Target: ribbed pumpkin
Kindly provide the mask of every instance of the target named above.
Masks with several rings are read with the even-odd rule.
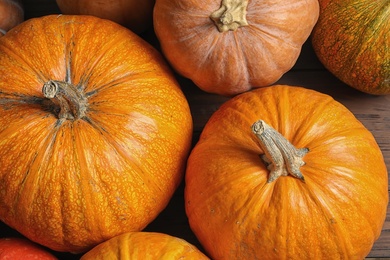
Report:
[[[212,259],[364,259],[379,236],[385,219],[388,200],[388,175],[382,154],[373,136],[355,117],[349,110],[329,96],[309,89],[289,86],[272,86],[241,94],[223,104],[210,118],[188,160],[185,192],[186,212],[192,229]]]
[[[94,248],[82,256],[80,260],[104,260],[108,259],[113,260],[131,260],[135,259],[156,260],[178,260],[182,259],[195,260],[205,260],[210,259],[194,246],[183,239],[162,233],[150,232],[130,232],[115,237],[98,245]]]
[[[82,252],[109,238],[127,231],[140,231],[163,210],[183,177],[192,137],[192,120],[188,104],[178,84],[159,52],[135,34],[118,24],[91,16],[52,15],[28,20],[0,38],[0,219],[32,240],[58,251]]]
[[[319,10],[318,0],[229,0],[211,1],[199,0],[195,1],[183,0],[157,0],[154,9],[154,27],[163,52],[173,67],[181,74],[190,79],[200,88],[208,92],[229,96],[244,92],[253,88],[267,86],[277,81],[282,75],[293,67],[299,55],[303,44],[311,32],[318,18]]]
[[[63,14],[74,15],[92,15],[101,18],[108,19],[128,28],[134,32],[140,34],[148,29],[152,28],[152,17],[155,0],[98,0],[100,1],[92,0],[56,0],[57,5]]]
[[[313,31],[312,38],[313,47],[319,59],[330,72],[348,85],[366,93],[378,95],[383,95],[390,94],[390,1],[386,0],[320,0],[320,16],[318,22]]]

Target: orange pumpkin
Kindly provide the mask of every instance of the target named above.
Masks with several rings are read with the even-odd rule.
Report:
[[[185,191],[186,211],[190,225],[200,242],[213,259],[362,259],[368,254],[379,235],[385,219],[388,200],[388,175],[382,154],[373,136],[354,116],[349,110],[329,96],[312,90],[289,86],[273,86],[241,94],[228,101],[215,112],[207,123],[188,160]]]
[[[267,86],[277,81],[282,75],[293,67],[300,53],[302,45],[306,41],[318,18],[319,8],[317,0],[251,0],[194,1],[172,0],[157,0],[154,9],[154,28],[164,54],[173,67],[181,74],[190,79],[200,88],[208,92],[229,96],[244,92],[253,88]]]
[[[0,259],[3,260],[56,260],[57,258],[49,252],[40,246],[28,240],[23,238],[10,237],[8,238],[0,238]]]
[[[24,11],[22,3],[20,0],[0,0],[0,36],[4,35],[6,32],[22,22],[23,22],[24,18]]]
[[[348,85],[363,92],[378,95],[385,95],[390,94],[390,8],[389,0],[379,0],[375,1],[367,0],[320,0],[320,16],[318,22],[313,31],[312,38],[313,47],[319,59],[331,73]]]
[[[144,0],[140,1],[134,0],[101,0],[97,1],[93,0],[56,0],[58,6],[63,14],[78,15],[92,15],[111,20],[124,26],[139,34],[152,27],[152,16],[155,0]]]
[[[80,260],[104,260],[109,259],[113,260],[118,259],[124,260],[139,259],[177,260],[181,259],[198,260],[205,260],[209,259],[193,245],[182,239],[161,233],[149,232],[130,232],[115,237],[98,245],[94,248],[82,256]]]
[[[118,24],[91,16],[50,15],[26,21],[0,39],[0,219],[32,240],[58,251],[82,252],[120,233],[141,230],[164,209],[184,175],[185,165],[192,139],[192,119],[187,101],[172,73],[159,52],[135,34]]]

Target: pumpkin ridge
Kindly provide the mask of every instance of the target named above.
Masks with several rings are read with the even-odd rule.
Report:
[[[208,62],[215,53],[218,52],[218,47],[220,44],[223,38],[223,36],[219,36],[221,37],[216,37],[212,40],[203,57],[198,56],[202,58],[195,64],[193,65],[196,65],[196,70],[195,68],[193,72],[187,72],[186,68],[185,71],[181,71],[179,72],[183,74],[183,76],[188,77],[193,73],[193,75],[202,75],[204,72],[204,67],[206,67],[209,62]],[[195,83],[198,84],[197,81],[194,80]],[[206,40],[208,40],[208,37],[206,37]],[[182,57],[185,58],[187,57]]]
[[[240,74],[243,76],[244,80],[243,79],[244,82],[249,81],[247,82],[251,83],[251,77],[250,75],[252,74],[247,55],[245,55],[245,51],[242,46],[244,46],[242,43],[242,41],[237,33],[233,34],[233,36],[235,45],[235,49],[237,50],[238,61],[239,60],[242,67],[243,68],[248,68],[243,70],[243,74]]]
[[[35,153],[29,164],[28,169],[20,184],[20,189],[15,199],[15,204],[19,204],[21,196],[23,197],[23,200],[27,200],[29,205],[34,205],[34,199],[38,196],[34,195],[39,192],[39,189],[28,189],[28,196],[23,196],[27,194],[24,192],[25,188],[25,184],[27,183],[27,179],[32,179],[34,182],[34,184],[28,184],[38,187],[40,186],[39,181],[38,183],[39,178],[35,178],[34,176],[39,174],[42,170],[47,168],[47,164],[48,160],[44,159],[51,155],[50,154],[58,132],[59,127],[54,127],[53,129],[40,144],[40,147],[37,147],[39,151],[44,151]],[[25,215],[31,215],[35,208],[31,206],[26,208],[28,208],[28,214],[22,214]],[[24,209],[26,207],[21,207]],[[35,175],[32,177],[30,176]],[[20,215],[19,213],[16,214]],[[13,223],[13,221],[10,222]]]
[[[347,229],[343,223],[343,214],[338,213],[338,211],[333,211],[334,206],[326,204],[327,199],[319,199],[318,195],[312,191],[319,191],[323,194],[325,194],[325,188],[323,184],[316,181],[315,177],[309,174],[305,174],[307,182],[316,187],[314,188],[307,187],[307,190],[318,206],[317,208],[322,210],[326,208],[327,212],[323,211],[322,217],[323,215],[326,221],[331,220],[329,224],[338,224],[332,227],[337,227],[338,235],[333,236],[336,238],[343,238],[343,244],[344,254],[349,255],[361,249],[353,243],[352,244],[354,234],[353,234]],[[363,210],[359,202],[354,199],[354,194],[349,195],[340,185],[338,186],[332,186],[332,195],[342,198],[347,198],[348,205],[353,205],[353,211],[364,213],[362,214],[357,214],[360,218],[356,221],[361,224],[361,226],[369,227],[371,231],[371,238],[375,238],[375,227],[371,224],[372,220],[368,218],[366,213],[361,211]],[[327,169],[319,169],[308,165],[309,169],[305,169],[306,172],[319,171],[324,174],[328,174],[329,173],[334,174],[337,172],[342,175],[346,182],[349,179],[356,182],[355,177],[349,174],[344,174],[344,171],[350,170],[345,167],[342,169],[335,168],[335,167]],[[335,205],[338,210],[343,212],[345,209],[338,205]],[[362,257],[370,252],[361,252],[360,256]],[[321,195],[322,197],[326,198],[326,195]],[[325,214],[327,213],[337,213],[337,214]],[[364,175],[364,172],[363,172],[358,175]],[[336,190],[337,188],[337,195],[335,194]],[[362,187],[358,188],[362,190]]]
[[[103,84],[102,84],[90,91],[85,93],[86,98],[87,97],[91,97],[102,92],[118,86],[124,83],[129,84],[130,84],[129,81],[134,80],[140,79],[145,80],[145,77],[150,73],[152,74],[156,72],[152,70],[149,71],[129,72],[117,78],[110,81],[108,81]],[[132,87],[142,87],[144,86],[132,85]]]
[[[93,75],[97,67],[101,65],[104,59],[106,54],[112,47],[116,42],[121,42],[123,45],[123,41],[118,41],[118,38],[122,38],[124,34],[122,30],[113,30],[109,37],[104,37],[104,41],[101,41],[100,48],[98,56],[94,55],[88,61],[86,67],[80,69],[76,68],[74,70],[80,70],[84,72],[76,84],[75,79],[69,81],[72,82],[82,89],[88,92],[87,90],[88,84],[89,78]],[[85,28],[71,24],[73,32],[70,38],[65,40],[70,47],[69,47],[65,56],[71,66],[81,66],[86,64],[76,64],[72,65],[72,61],[77,60],[78,55],[83,55],[75,51],[77,46],[83,44],[84,40],[84,37],[76,38],[75,39],[73,35],[77,34],[77,31],[83,31],[82,35],[88,35],[95,31],[101,31],[102,25],[101,27],[102,20],[99,19],[92,22],[88,21],[88,31],[85,31]],[[114,29],[118,26],[111,22]],[[64,71],[72,70],[67,66]],[[131,39],[135,36],[129,35]],[[62,28],[65,28],[66,24],[64,24]]]
[[[313,150],[312,142],[317,143],[321,143],[321,140],[327,140],[328,136],[328,131],[323,135],[316,135],[314,140],[307,140],[301,144],[302,137],[306,136],[314,127],[316,125],[315,122],[318,121],[319,115],[326,115],[326,112],[329,107],[335,100],[329,96],[320,95],[322,101],[315,106],[309,106],[310,110],[306,112],[311,115],[309,118],[305,118],[305,122],[299,122],[298,128],[290,129],[295,133],[291,137],[291,141],[294,145],[307,147]],[[328,100],[324,101],[324,99],[325,98]],[[290,110],[294,109],[290,107]],[[302,127],[305,126],[305,128]]]
[[[95,122],[91,117],[87,117],[83,119],[83,120],[89,123],[95,130],[101,134],[100,136],[105,139],[107,143],[111,146],[122,159],[129,158],[133,158],[130,160],[131,159],[126,159],[125,161],[133,171],[130,173],[133,175],[137,175],[138,179],[144,179],[143,175],[138,173],[144,173],[143,168],[145,168],[145,164],[141,165],[132,154],[126,151],[127,149],[119,144],[120,142],[116,139],[103,127],[97,122]],[[158,184],[158,180],[154,181],[156,182],[148,182],[148,187],[152,186],[158,188],[159,188]],[[153,168],[151,164],[150,166],[147,166],[147,168]]]
[[[338,217],[334,218],[332,207],[327,204],[326,200],[319,198],[321,197],[313,191],[321,191],[322,194],[323,186],[319,185],[314,182],[309,182],[309,185],[317,186],[315,188],[307,187],[306,190],[308,193],[308,195],[315,204],[317,208],[323,213],[318,215],[322,217],[322,218],[328,225],[328,229],[333,235],[334,239],[337,239],[338,242],[335,243],[341,254],[342,251],[342,256],[346,256],[351,255],[346,248],[353,248],[352,244],[347,242],[348,239],[344,239],[346,234],[349,232],[343,232],[343,230],[348,230],[343,227],[340,222],[337,222]],[[326,198],[326,194],[320,195]],[[336,224],[338,225],[333,225]]]
[[[8,57],[13,59],[15,62],[15,64],[22,64],[18,67],[23,67],[23,71],[24,70],[30,69],[30,74],[38,75],[37,76],[42,83],[45,82],[45,78],[41,71],[34,69],[34,66],[29,62],[28,61],[30,57],[23,57],[17,53],[21,52],[13,47],[12,45],[8,45],[8,41],[4,41],[0,46],[0,53],[3,51]],[[9,65],[8,69],[11,70],[11,65]],[[6,33],[9,34],[11,33]],[[8,63],[11,64],[13,63]]]

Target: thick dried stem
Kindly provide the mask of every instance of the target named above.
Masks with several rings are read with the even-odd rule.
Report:
[[[222,0],[221,7],[210,15],[210,17],[215,23],[217,27],[220,32],[224,32],[229,30],[233,30],[233,31],[242,26],[247,26],[248,24],[246,17],[247,10],[248,0]]]
[[[261,158],[265,161],[270,172],[268,183],[272,182],[282,176],[286,176],[289,174],[303,181],[305,180],[299,168],[305,164],[302,158],[309,152],[308,148],[297,149],[282,135],[262,120],[259,120],[252,125],[252,132],[258,137],[259,143],[265,154]]]
[[[52,101],[52,103],[59,107],[59,111],[58,116],[59,119],[65,119],[74,120],[79,119],[84,117],[87,109],[87,100],[82,92],[77,89],[76,87],[71,84],[64,82],[51,80],[43,85],[42,92],[44,96]]]

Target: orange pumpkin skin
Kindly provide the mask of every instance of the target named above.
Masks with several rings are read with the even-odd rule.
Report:
[[[58,251],[83,252],[103,241],[127,231],[139,231],[149,223],[164,209],[184,175],[186,161],[192,141],[192,119],[187,101],[173,75],[159,53],[138,36],[118,24],[91,16],[80,16],[52,15],[29,20],[12,30],[0,39],[0,219],[32,240]],[[62,113],[51,99],[44,97],[41,87],[50,80],[64,81],[73,86],[87,103],[82,118],[76,110],[74,120],[67,112],[65,118],[59,118]]]
[[[274,86],[267,88],[263,88],[239,95],[228,101],[215,112],[207,123],[198,142],[191,153],[187,165],[185,194],[186,210],[190,225],[200,242],[212,259],[363,259],[370,251],[375,240],[379,237],[386,215],[388,200],[388,175],[382,154],[373,136],[354,116],[350,111],[327,95],[303,88],[287,86]],[[251,125],[260,118],[273,127],[297,148],[308,148],[309,152],[302,158],[306,164],[299,169],[304,176],[304,182],[289,175],[268,183],[269,172],[259,155],[264,154],[256,137],[251,131]]]
[[[246,8],[246,24],[234,30],[219,31],[217,24],[209,16],[221,7],[221,1],[194,1],[172,0],[157,0],[154,9],[154,28],[164,54],[173,67],[182,75],[192,80],[198,87],[207,92],[228,96],[244,92],[254,88],[267,86],[277,81],[282,75],[293,67],[300,53],[302,45],[306,41],[318,18],[319,8],[317,0],[292,0],[268,1],[250,0]],[[231,1],[239,4],[246,1]],[[243,10],[239,8],[235,10]]]
[[[24,10],[21,1],[17,0],[0,0],[0,37],[3,36],[6,32],[22,22],[23,22],[24,18]]]
[[[388,0],[371,1],[367,0],[320,0],[320,17],[313,31],[312,38],[313,47],[319,59],[331,73],[348,85],[363,92],[376,95],[385,95],[390,94],[390,8]]]
[[[134,0],[101,0],[97,1],[93,0],[56,0],[58,6],[63,14],[78,15],[93,15],[102,18],[108,19],[120,24],[130,29],[137,34],[141,33],[152,27],[152,16],[155,0],[144,0],[140,1]]]
[[[0,259],[5,260],[7,259],[12,260],[24,260],[26,259],[31,260],[56,260],[57,258],[43,248],[36,244],[26,239],[10,237],[11,238],[0,238]]]
[[[115,237],[98,245],[82,256],[80,260],[103,260],[107,259],[118,260],[144,259],[177,260],[181,259],[196,260],[205,260],[210,259],[194,246],[186,241],[185,240],[161,233],[149,232],[130,232]]]

